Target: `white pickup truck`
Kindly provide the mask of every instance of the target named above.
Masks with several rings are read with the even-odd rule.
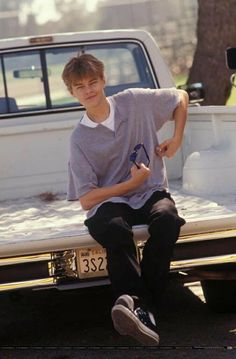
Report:
[[[107,95],[132,87],[166,88],[175,86],[173,80],[156,43],[148,32],[136,30],[84,32],[1,40],[0,45],[0,231],[0,291],[31,288],[35,289],[52,288],[64,289],[109,284],[106,268],[106,253],[91,237],[83,223],[86,216],[79,203],[66,201],[68,151],[70,134],[85,110],[68,93],[61,79],[61,72],[68,59],[81,52],[90,52],[105,62],[107,82],[106,91]],[[180,213],[187,222],[182,228],[180,237],[175,247],[170,274],[184,281],[201,281],[206,301],[212,308],[220,311],[236,309],[236,111],[236,107],[190,105],[188,119],[182,148],[172,160],[166,160],[170,188]],[[145,224],[134,227],[135,239],[139,249],[148,236]],[[161,131],[163,138],[172,134],[172,124],[168,123]]]

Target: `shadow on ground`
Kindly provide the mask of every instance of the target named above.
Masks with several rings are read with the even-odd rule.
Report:
[[[110,311],[113,301],[111,287],[102,287],[61,292],[53,290],[33,292],[22,295],[14,295],[7,293],[0,295],[0,318],[1,322],[0,333],[0,346],[59,346],[90,347],[95,346],[130,347],[139,345],[128,337],[122,337],[114,331],[110,316]],[[161,307],[158,323],[161,340],[161,347],[186,346],[190,348],[195,347],[219,347],[236,346],[236,314],[217,314],[209,311],[203,302],[187,288],[174,281],[171,282]],[[61,356],[56,359],[65,359]]]

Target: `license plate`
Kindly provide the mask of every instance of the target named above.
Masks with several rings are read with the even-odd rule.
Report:
[[[87,278],[108,276],[107,267],[106,251],[104,248],[100,247],[94,247],[92,248],[88,248],[78,249],[77,252],[77,265],[79,277],[82,279]]]

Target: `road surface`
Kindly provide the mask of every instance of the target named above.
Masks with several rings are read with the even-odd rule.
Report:
[[[204,303],[199,282],[186,287],[180,286],[176,283],[171,283],[161,309],[158,326],[161,339],[160,348],[149,348],[143,347],[128,337],[122,337],[114,331],[110,317],[110,309],[112,305],[113,299],[110,287],[103,287],[63,292],[53,291],[43,291],[17,296],[6,293],[0,294],[0,318],[1,322],[0,333],[0,359],[78,359],[120,358],[125,359],[180,358],[193,359],[198,358],[207,359],[236,358],[236,314],[219,314],[211,312]]]

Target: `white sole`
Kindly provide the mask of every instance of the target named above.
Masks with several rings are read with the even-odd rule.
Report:
[[[128,335],[135,339],[144,345],[149,346],[159,346],[159,338],[158,334],[153,331],[140,322],[136,315],[127,308],[120,304],[116,304],[112,309],[111,315],[113,320],[114,328],[122,335]]]
[[[134,309],[134,302],[132,298],[130,296],[126,295],[123,295],[121,296],[116,300],[115,305],[120,304],[127,308],[131,311],[135,310]]]

